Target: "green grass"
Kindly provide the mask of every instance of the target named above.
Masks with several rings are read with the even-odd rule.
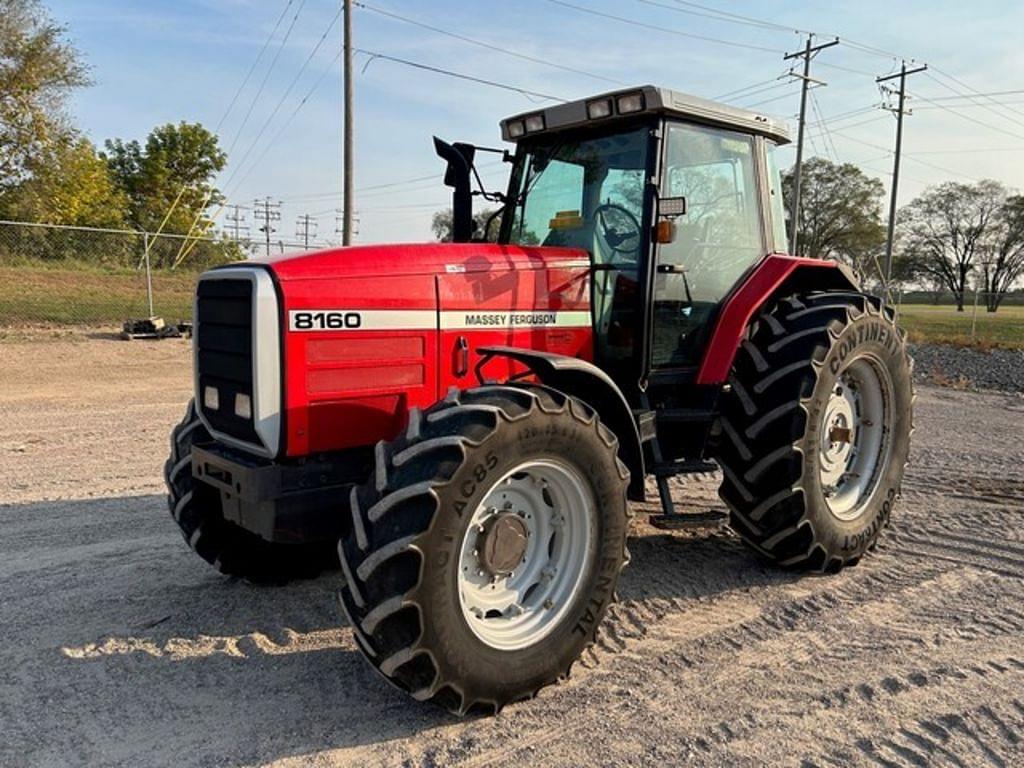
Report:
[[[986,312],[984,306],[978,306],[975,337],[971,337],[973,306],[966,306],[963,312],[957,312],[954,306],[915,304],[904,304],[900,309],[900,323],[907,331],[912,342],[942,343],[960,346],[994,347],[1018,349],[1024,349],[1024,306],[1003,305],[995,314]]]
[[[16,328],[30,326],[119,326],[125,319],[148,315],[145,274],[129,269],[106,270],[87,265],[65,264],[51,265],[0,266],[0,328]],[[911,341],[1024,349],[1024,306],[1005,305],[992,315],[979,306],[975,339],[971,339],[972,306],[959,313],[951,305],[905,304],[901,307],[901,325],[909,331]],[[158,273],[153,274],[154,312],[173,322],[191,317],[193,292],[197,275],[193,272]]]
[[[81,269],[74,266],[0,266],[0,327],[84,325],[119,325],[126,319],[146,316],[148,312],[145,273],[132,270],[101,270],[93,268]],[[193,293],[197,275],[191,272],[153,273],[154,312],[171,322],[191,318]]]

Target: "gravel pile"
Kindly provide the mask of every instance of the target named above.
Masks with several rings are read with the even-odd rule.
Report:
[[[971,388],[997,390],[1007,392],[1024,392],[1024,350],[995,349],[987,351],[977,349],[936,344],[913,344],[908,346],[915,361],[915,377],[918,381],[966,389]]]

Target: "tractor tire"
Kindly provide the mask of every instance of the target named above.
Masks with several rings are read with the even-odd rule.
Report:
[[[192,444],[211,441],[211,436],[196,414],[194,401],[190,401],[184,419],[172,430],[170,455],[165,465],[164,472],[169,510],[189,547],[223,574],[240,577],[254,583],[282,584],[295,579],[314,577],[324,570],[338,567],[332,542],[297,544],[271,543],[223,518],[219,490],[193,478],[191,461]]]
[[[369,662],[389,681],[419,700],[432,701],[455,713],[496,712],[508,703],[533,697],[539,689],[567,676],[573,663],[595,639],[597,629],[613,598],[619,574],[626,560],[628,470],[617,457],[618,441],[587,404],[544,386],[491,386],[452,392],[425,412],[412,410],[407,431],[391,443],[377,443],[374,477],[351,494],[351,531],[340,543],[339,552],[345,579],[340,598],[357,643]]]
[[[786,567],[832,572],[857,563],[866,551],[873,549],[900,493],[912,429],[912,363],[892,312],[880,299],[860,293],[834,291],[795,295],[781,300],[753,322],[738,351],[722,403],[714,454],[724,473],[719,493],[730,509],[730,526],[757,551]]]

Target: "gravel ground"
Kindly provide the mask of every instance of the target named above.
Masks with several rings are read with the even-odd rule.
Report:
[[[221,577],[188,551],[167,515],[159,477],[170,427],[179,418],[189,391],[187,343],[128,344],[96,340],[0,346],[0,765],[315,765],[764,765],[1024,765],[1024,400],[923,387],[918,396],[915,443],[903,501],[877,553],[835,577],[799,577],[763,564],[726,531],[666,535],[637,520],[629,543],[633,558],[598,645],[576,666],[572,679],[490,719],[458,720],[390,689],[359,656],[336,608],[337,573],[283,588],[259,588]],[[716,507],[713,476],[680,483],[677,498],[690,507]]]
[[[994,349],[987,351],[971,348],[934,344],[911,345],[911,352],[915,360],[915,377],[921,382],[962,388],[996,390],[1004,392],[1024,392],[1024,350]]]

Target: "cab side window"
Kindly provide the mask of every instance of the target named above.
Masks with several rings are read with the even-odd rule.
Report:
[[[707,327],[721,301],[750,266],[764,254],[761,212],[754,158],[755,144],[752,136],[698,125],[669,124],[662,192],[665,197],[683,197],[686,201],[686,213],[676,219],[677,230],[674,242],[660,245],[654,301],[655,316],[653,366],[668,367],[698,363]]]

